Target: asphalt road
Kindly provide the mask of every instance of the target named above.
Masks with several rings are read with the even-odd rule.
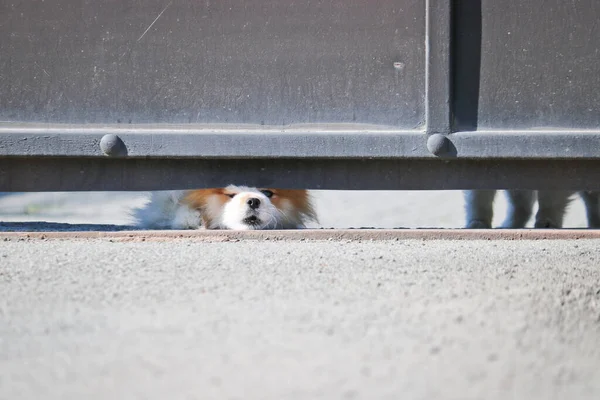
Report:
[[[421,240],[377,241],[284,241],[246,240],[217,243],[191,239],[157,239],[144,242],[124,242],[104,240],[0,240],[0,399],[526,399],[600,399],[600,240],[483,241]]]

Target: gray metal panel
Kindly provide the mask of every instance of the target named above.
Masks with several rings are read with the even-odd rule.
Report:
[[[424,125],[425,71],[425,2],[418,0],[310,0],[292,1],[270,0],[172,0],[91,0],[13,1],[1,0],[0,9],[0,120],[28,122],[85,123],[242,123],[273,125],[322,122],[356,122],[412,129]]]
[[[409,1],[317,0],[286,2],[273,0],[225,1],[67,1],[10,3],[0,0],[0,121],[0,179],[0,190],[147,190],[220,186],[233,182],[261,186],[333,189],[600,189],[600,89],[600,68],[597,63],[600,41],[594,33],[600,5],[592,0],[508,2],[474,1],[472,6],[448,0]],[[455,132],[449,135],[451,115]]]
[[[427,84],[426,99],[427,106],[426,113],[426,129],[428,134],[450,134],[451,126],[450,106],[451,98],[450,38],[451,34],[451,0],[427,0],[426,25],[427,40],[426,45],[427,62],[426,67],[426,80]]]
[[[428,136],[419,131],[339,129],[319,130],[309,126],[304,129],[283,130],[247,129],[192,129],[188,127],[124,127],[102,128],[62,126],[50,127],[13,127],[0,125],[0,156],[63,157],[104,157],[105,153],[118,156],[164,158],[182,157],[189,158],[318,158],[354,159],[359,158],[377,159],[388,158],[414,159],[435,157],[428,148]],[[600,131],[580,130],[572,131],[486,131],[453,133],[446,138],[449,152],[441,155],[446,158],[475,159],[600,159]],[[113,151],[101,148],[101,139],[106,135],[117,137],[123,148]]]
[[[478,128],[500,129],[546,127],[598,128],[600,124],[600,24],[600,2],[596,0],[502,0],[482,0],[482,34],[481,73]]]

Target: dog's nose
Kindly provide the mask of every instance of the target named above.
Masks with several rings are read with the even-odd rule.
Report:
[[[247,200],[247,202],[248,206],[252,209],[256,209],[259,208],[260,204],[260,200],[257,198],[251,198]]]

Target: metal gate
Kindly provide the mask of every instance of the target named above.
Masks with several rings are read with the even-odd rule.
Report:
[[[24,2],[0,0],[0,191],[147,190],[222,186],[232,182],[263,186],[324,189],[600,189],[600,10],[597,0],[464,1],[436,0],[201,0],[63,0]]]

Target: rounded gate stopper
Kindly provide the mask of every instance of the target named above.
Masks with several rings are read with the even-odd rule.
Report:
[[[448,154],[450,150],[450,141],[445,135],[439,134],[433,134],[427,138],[427,148],[433,155],[438,156],[443,156]]]
[[[110,156],[126,156],[128,153],[127,149],[124,143],[121,138],[114,134],[107,134],[102,137],[100,142],[100,146],[101,150],[105,155]]]

